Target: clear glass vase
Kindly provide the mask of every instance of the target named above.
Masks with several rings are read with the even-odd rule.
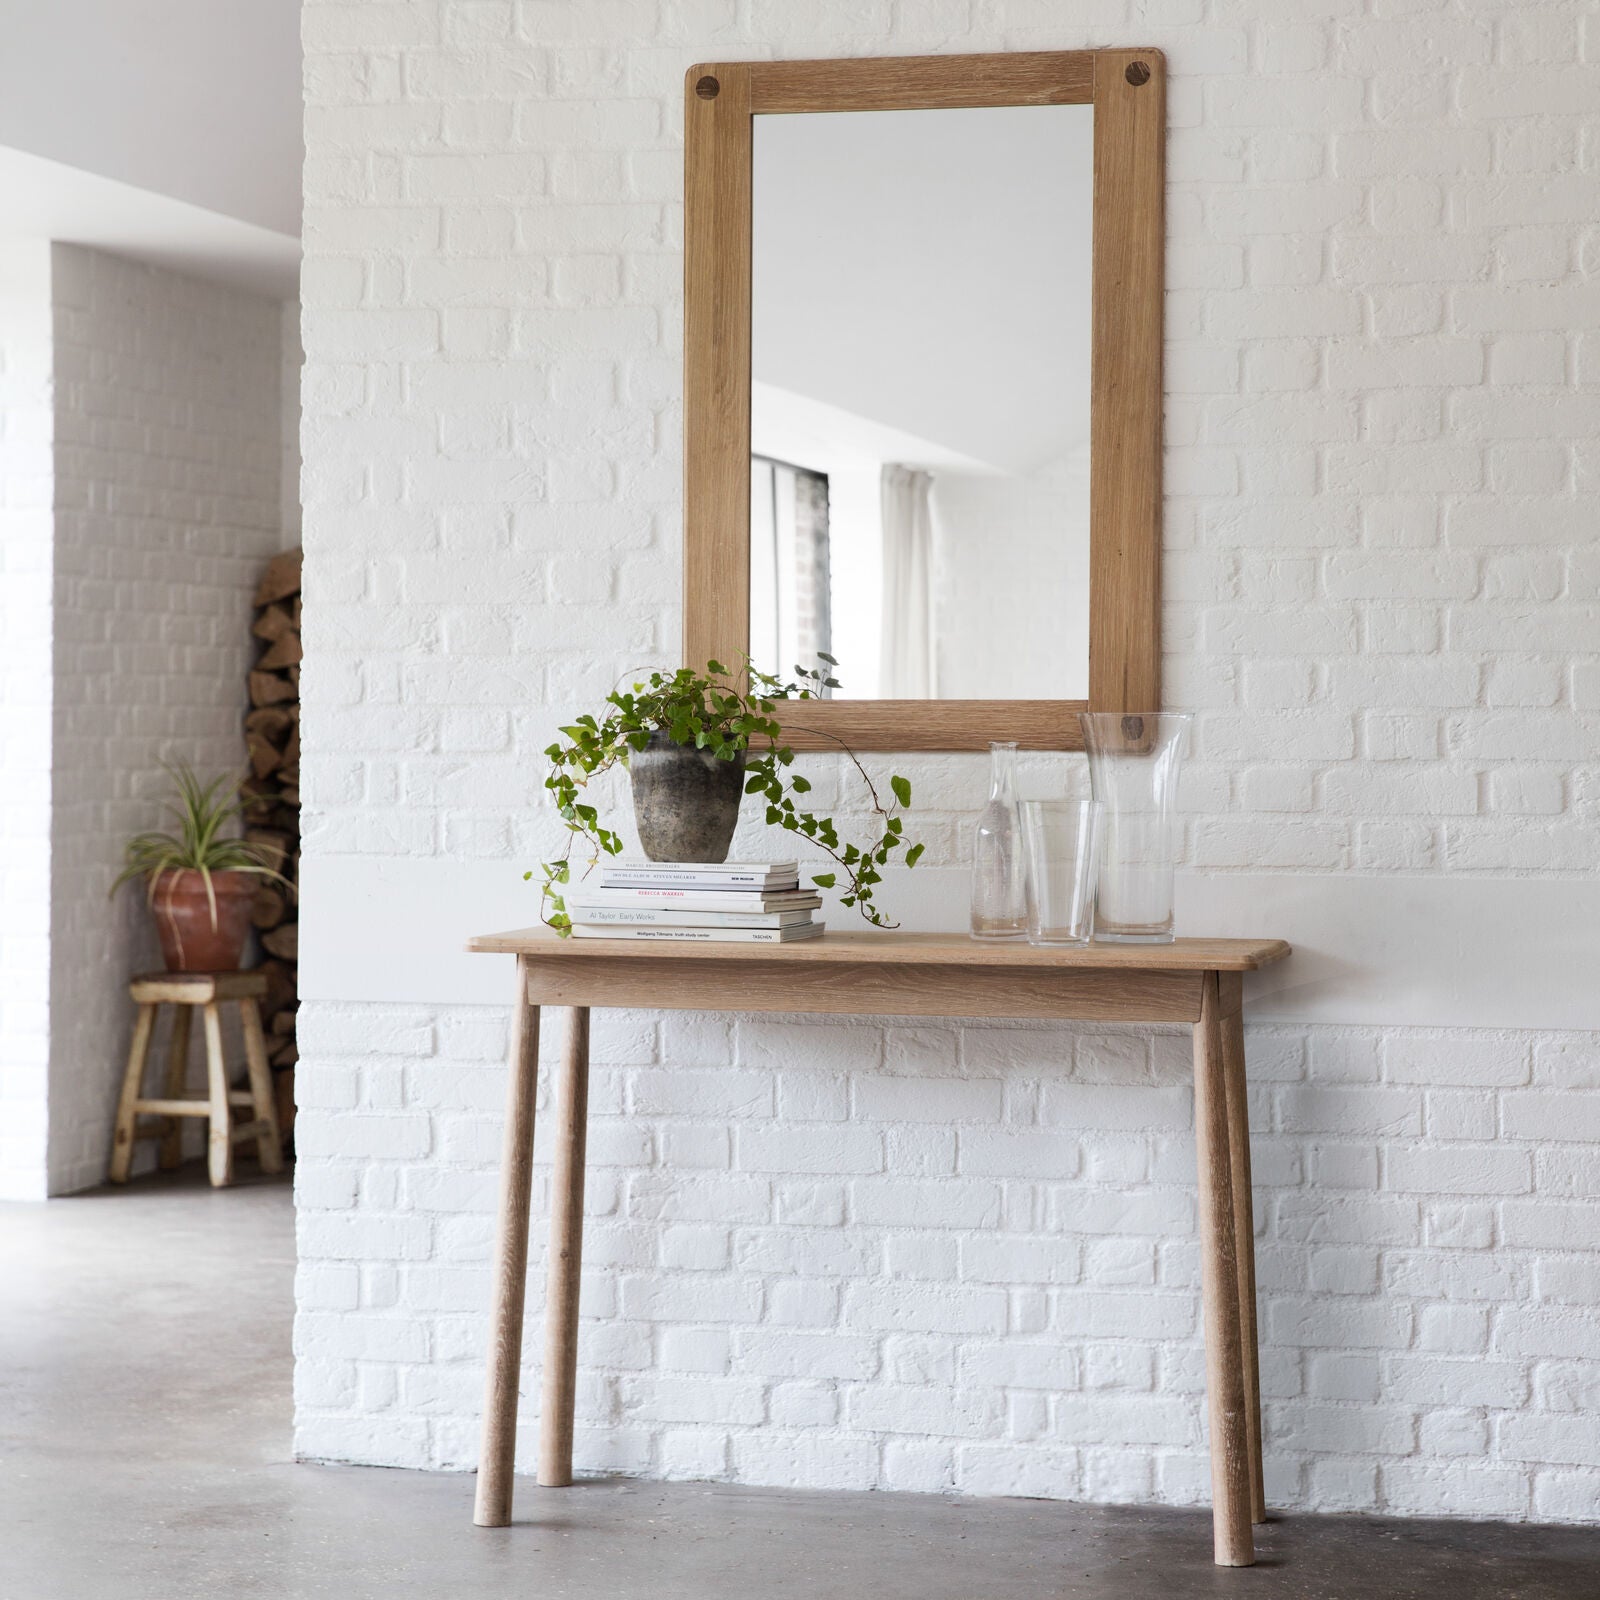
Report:
[[[1026,883],[1022,836],[1015,790],[1015,762],[1017,746],[1015,742],[991,742],[991,794],[978,819],[975,833],[971,886],[971,935],[976,939],[1025,940],[1027,933]]]
[[[1175,803],[1178,778],[1192,716],[1185,713],[1082,713],[1081,718],[1089,761],[1092,794],[1102,807],[1102,856],[1095,921],[1095,939],[1108,942],[1161,943],[1174,939],[1174,873],[1178,843]]]

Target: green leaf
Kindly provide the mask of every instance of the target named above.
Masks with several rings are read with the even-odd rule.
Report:
[[[821,888],[833,888],[836,883],[836,875],[831,872],[812,875],[811,882]]]
[[[890,778],[891,788],[897,800],[902,807],[909,807],[911,800],[911,786],[908,780],[901,776],[895,775]]]
[[[919,842],[911,846],[906,852],[905,863],[906,867],[914,867],[924,852],[925,845]]]
[[[789,782],[794,791],[798,793],[807,793],[813,788],[809,780],[798,774],[793,774],[790,778]]]

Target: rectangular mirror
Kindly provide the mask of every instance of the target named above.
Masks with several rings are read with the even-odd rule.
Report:
[[[781,673],[825,650],[838,658],[852,699],[1086,699],[1088,691],[1090,330],[1093,161],[1092,106],[1063,105],[945,110],[821,113],[756,118],[753,133],[750,640],[756,666]]]
[[[842,686],[787,734],[798,747],[827,747],[837,735],[864,749],[965,749],[1008,738],[1032,747],[1077,748],[1079,709],[1158,709],[1162,60],[1156,52],[1109,52],[721,65],[691,71],[687,98],[685,662],[751,660],[780,676],[831,654]]]

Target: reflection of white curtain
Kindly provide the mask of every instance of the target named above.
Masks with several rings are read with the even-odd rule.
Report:
[[[885,464],[880,475],[883,566],[883,613],[880,693],[885,699],[929,699],[936,694],[933,648],[931,575],[932,541],[930,498],[932,475],[895,464]]]

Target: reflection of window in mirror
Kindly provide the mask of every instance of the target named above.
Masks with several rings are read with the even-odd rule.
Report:
[[[819,655],[832,654],[830,577],[829,480],[825,474],[762,456],[751,457],[750,654],[756,666],[782,676],[794,668],[816,669]]]
[[[757,666],[788,669],[819,647],[838,657],[845,698],[1076,699],[1088,694],[1088,503],[1092,106],[757,115],[753,151],[751,651]]]

